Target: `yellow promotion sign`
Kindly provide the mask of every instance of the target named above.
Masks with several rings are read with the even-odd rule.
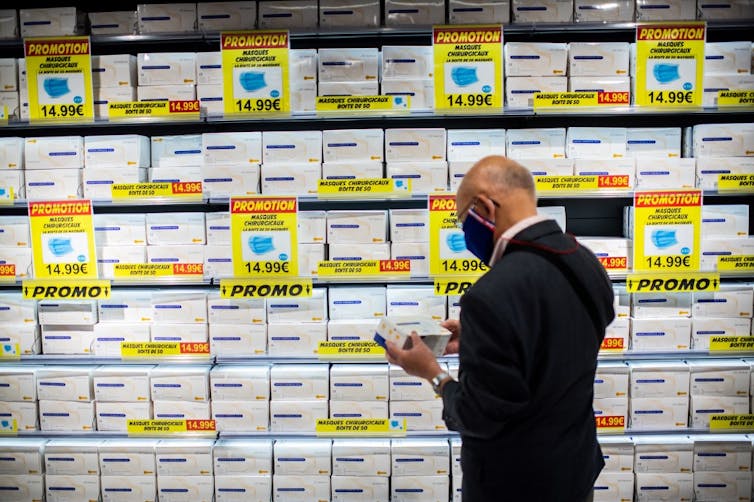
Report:
[[[317,354],[320,359],[339,359],[362,358],[384,358],[385,354],[385,350],[375,342],[371,341],[326,341],[319,342]]]
[[[209,342],[121,342],[121,357],[125,359],[132,358],[153,358],[174,357],[178,356],[185,357],[210,357]]]
[[[311,279],[301,278],[296,279],[221,279],[220,284],[220,290],[221,298],[231,299],[248,298],[281,298],[304,297],[311,297],[313,288]]]
[[[106,299],[110,298],[111,288],[110,280],[42,280],[33,279],[22,281],[22,291],[24,299],[37,300],[49,299],[62,300],[83,300]]]
[[[30,121],[54,121],[59,122],[82,121],[94,121],[91,60],[91,44],[88,36],[75,37],[31,38],[24,40]]]
[[[754,352],[754,336],[712,336],[710,339],[710,352]]]
[[[698,190],[667,190],[659,191],[635,192],[634,197],[634,211],[633,270],[638,271],[697,271],[700,267],[700,258],[702,191]]]
[[[369,112],[408,111],[410,108],[410,96],[376,95],[361,95],[357,96],[317,96],[314,109],[318,112]]]
[[[333,436],[377,436],[400,437],[405,436],[407,431],[405,420],[389,419],[382,419],[378,418],[372,419],[350,418],[348,419],[318,419],[315,428],[316,435],[328,437]]]
[[[119,263],[114,265],[114,277],[117,279],[127,279],[160,278],[170,277],[173,278],[203,278],[203,263]]]
[[[318,276],[323,278],[348,276],[355,277],[366,277],[385,276],[404,275],[406,276],[410,274],[410,259],[402,259],[400,260],[353,260],[331,261],[320,261],[318,264]]]
[[[126,202],[148,198],[173,199],[184,201],[197,200],[201,200],[203,195],[202,181],[192,181],[190,182],[155,182],[133,183],[116,183],[111,186],[111,192],[113,201]]]
[[[108,118],[110,121],[127,119],[144,118],[174,119],[187,120],[198,120],[200,117],[200,105],[198,100],[173,100],[169,101],[149,101],[127,102],[108,102]]]
[[[754,414],[744,414],[740,415],[728,414],[724,415],[714,415],[710,417],[710,431],[716,431],[720,432],[733,431],[749,432],[754,431]]]
[[[719,272],[750,272],[754,271],[754,255],[732,255],[728,256],[718,256],[718,266],[717,268]]]
[[[584,176],[576,175],[565,175],[561,176],[535,176],[536,192],[570,192],[589,191],[612,190],[626,190],[630,188],[629,184],[630,180],[628,175],[588,175]]]
[[[434,292],[436,296],[441,296],[462,295],[475,283],[479,276],[469,276],[467,277],[436,277],[434,280]]]
[[[570,109],[582,107],[586,108],[604,106],[630,105],[629,92],[586,91],[588,92],[568,92],[536,93],[534,97],[533,108],[535,112],[541,109],[556,108],[568,108]]]
[[[230,203],[232,254],[234,273],[235,277],[264,276],[298,276],[297,205],[297,197],[249,196],[250,197],[232,197]]]
[[[749,174],[722,174],[718,175],[718,191],[721,192],[729,191],[742,192],[754,192],[754,173]]]
[[[452,26],[434,26],[433,31],[435,109],[472,110],[488,110],[503,109],[503,78],[502,74],[503,60],[503,32],[502,25],[478,25],[470,26],[454,25]]]
[[[487,267],[470,252],[466,248],[464,232],[457,227],[455,195],[445,194],[429,195],[429,231],[430,239],[429,272],[431,276],[479,275],[487,271]]]
[[[127,419],[127,434],[130,436],[153,435],[170,435],[199,434],[216,435],[216,424],[215,420],[203,419],[182,419],[178,420],[168,419]]]
[[[354,178],[352,179],[320,179],[318,182],[317,193],[319,198],[350,197],[357,197],[362,198],[372,196],[380,197],[401,196],[408,196],[411,192],[411,179],[371,178]]]
[[[90,200],[64,200],[62,201],[47,201],[29,202],[28,209],[30,223],[34,276],[41,279],[50,278],[86,279],[98,277],[94,236],[92,204]]]
[[[239,115],[256,116],[273,113],[290,113],[289,74],[289,34],[287,30],[269,31],[258,31],[232,32],[221,34],[221,43],[223,78],[223,99],[225,115]]]
[[[754,107],[754,90],[718,90],[717,105],[719,107],[733,106],[742,107]]]
[[[718,273],[686,273],[680,271],[675,273],[668,272],[662,273],[639,273],[629,274],[626,279],[627,292],[632,293],[679,293],[702,292],[718,291],[720,284],[720,278]]]
[[[678,23],[636,24],[636,53],[635,104],[641,106],[678,107],[701,106],[703,90],[703,69],[705,52],[706,22],[682,22]]]

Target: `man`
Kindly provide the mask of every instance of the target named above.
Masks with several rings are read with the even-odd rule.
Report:
[[[612,284],[595,256],[561,231],[554,221],[537,216],[534,182],[528,170],[510,159],[494,155],[478,161],[465,176],[457,192],[457,219],[462,222],[467,248],[491,268],[462,296],[460,321],[448,320],[444,325],[454,333],[446,351],[460,350],[459,382],[444,374],[431,352],[414,332],[411,349],[404,350],[389,342],[387,360],[404,368],[408,373],[431,381],[444,402],[443,418],[449,428],[462,434],[463,501],[584,501],[591,498],[593,483],[604,464],[597,440],[592,404],[598,350],[607,326],[614,318]]]

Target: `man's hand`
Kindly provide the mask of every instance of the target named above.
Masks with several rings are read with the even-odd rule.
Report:
[[[444,353],[445,355],[458,353],[460,348],[460,342],[461,328],[460,321],[456,319],[447,319],[441,323],[441,326],[449,330],[452,334],[446,346]]]
[[[439,365],[434,355],[416,332],[411,332],[411,346],[408,350],[400,348],[395,344],[390,341],[386,341],[386,357],[389,362],[403,368],[408,374],[430,380],[439,374],[443,371]]]

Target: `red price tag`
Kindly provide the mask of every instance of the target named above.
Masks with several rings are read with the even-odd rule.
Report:
[[[209,342],[180,342],[180,353],[190,355],[209,355]]]
[[[182,100],[178,101],[169,101],[169,109],[170,113],[199,113],[200,109],[199,102],[198,100]]]
[[[172,194],[191,195],[202,195],[202,183],[197,181],[198,182],[172,182],[171,184]]]
[[[15,264],[2,264],[0,267],[0,278],[15,278],[16,274],[16,268]]]
[[[203,263],[173,263],[173,275],[203,275]]]
[[[627,269],[627,257],[598,257],[598,259],[603,266],[607,270],[623,270]]]
[[[624,350],[625,348],[624,343],[625,345],[625,340],[622,338],[604,338],[600,347],[600,350]]]
[[[596,416],[595,419],[597,428],[625,428],[625,416]]]
[[[380,272],[410,272],[410,259],[403,259],[401,260],[380,260],[379,264]]]
[[[597,92],[597,98],[598,104],[609,104],[622,105],[622,104],[629,105],[629,92]]]
[[[597,180],[599,188],[629,188],[629,175],[600,175]]]
[[[197,419],[186,419],[186,430],[189,432],[216,432],[216,424],[215,420]]]

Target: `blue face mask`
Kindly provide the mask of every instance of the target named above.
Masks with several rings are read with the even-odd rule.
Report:
[[[471,208],[468,212],[467,216],[463,223],[463,230],[467,249],[488,266],[492,257],[495,243],[494,240],[494,232],[495,224],[491,221],[484,218],[478,214]]]

